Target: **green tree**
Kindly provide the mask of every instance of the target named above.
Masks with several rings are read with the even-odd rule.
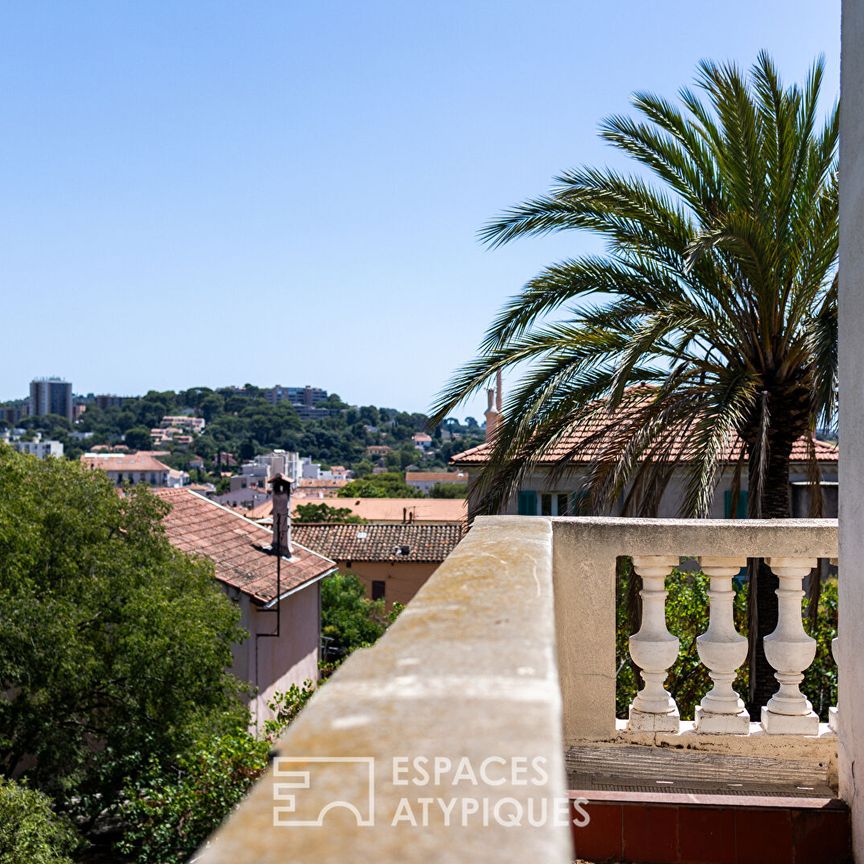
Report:
[[[328,653],[340,657],[346,656],[357,648],[373,644],[385,631],[389,622],[383,600],[372,601],[368,598],[362,581],[354,574],[337,573],[323,581],[321,592],[321,632],[328,645]]]
[[[0,864],[72,864],[71,854],[80,846],[80,839],[70,822],[54,812],[49,798],[41,792],[15,782],[0,777]]]
[[[601,511],[625,494],[625,512],[651,514],[676,467],[686,474],[683,514],[703,517],[709,511],[724,453],[737,438],[743,440],[734,483],[746,471],[750,517],[789,517],[789,458],[794,441],[833,421],[836,401],[838,199],[836,161],[839,113],[835,104],[820,125],[818,105],[824,63],[816,62],[803,87],[783,85],[771,60],[762,53],[748,76],[733,65],[700,63],[696,91],[681,90],[682,107],[648,93],[635,94],[634,105],[642,117],[612,116],[602,126],[602,138],[639,163],[639,175],[589,167],[564,173],[548,195],[518,205],[485,227],[481,236],[494,247],[520,237],[571,229],[595,231],[608,242],[607,255],[574,258],[552,265],[529,282],[492,323],[478,356],[455,376],[436,406],[438,420],[505,368],[528,369],[508,402],[479,488],[484,510],[495,511],[550,446],[562,441],[573,427],[593,426],[597,431],[570,450],[557,468],[566,470],[573,457],[589,458],[591,469],[585,485]],[[752,705],[763,704],[776,686],[760,642],[776,626],[776,579],[765,567],[753,570],[759,630],[754,632]]]
[[[131,450],[148,450],[151,446],[151,439],[149,429],[142,427],[133,427],[126,432],[124,436],[124,442]]]
[[[406,484],[402,475],[394,472],[386,472],[378,474],[371,474],[361,479],[352,480],[338,492],[338,497],[355,498],[399,498],[424,497],[423,493],[419,490]]]
[[[105,476],[64,460],[34,460],[0,446],[0,674],[0,690],[9,695],[0,701],[0,774],[24,777],[91,827],[98,815],[110,813],[124,785],[142,770],[148,758],[167,758],[184,749],[203,724],[215,727],[246,713],[237,698],[238,683],[224,671],[231,665],[231,646],[245,636],[238,626],[239,614],[215,582],[211,563],[179,554],[165,538],[160,520],[168,505],[140,486],[121,499]]]
[[[466,498],[468,494],[468,487],[467,483],[462,483],[440,482],[434,484],[429,492],[429,498],[447,499]]]
[[[141,777],[125,789],[122,810],[125,827],[119,850],[132,857],[136,864],[183,864],[219,825],[244,796],[267,767],[270,744],[251,735],[241,724],[233,729],[204,735],[175,758],[168,760],[152,757]]]
[[[333,507],[326,504],[308,503],[310,504],[298,504],[295,510],[294,521],[298,523],[343,523],[360,524],[367,521],[352,512],[351,508]]]

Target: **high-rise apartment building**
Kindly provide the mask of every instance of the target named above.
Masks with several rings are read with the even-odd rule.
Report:
[[[73,415],[72,384],[55,377],[34,379],[30,384],[30,415],[35,417],[50,414],[58,415],[66,418],[72,423]]]

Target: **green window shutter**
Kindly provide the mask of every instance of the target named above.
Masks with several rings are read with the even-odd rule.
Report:
[[[537,493],[533,491],[518,491],[518,515],[537,515]]]
[[[736,512],[733,518],[732,513],[732,491],[727,489],[724,493],[724,513],[726,518],[744,519],[748,518],[748,492],[744,490],[739,491]]]

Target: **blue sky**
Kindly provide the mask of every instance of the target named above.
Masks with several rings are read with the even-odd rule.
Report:
[[[839,0],[731,0],[715,3],[672,0],[392,2],[92,2],[34,2],[0,5],[0,272],[3,294],[0,400],[24,395],[32,376],[56,374],[72,379],[76,392],[140,393],[145,390],[242,383],[320,385],[352,402],[425,410],[455,367],[471,356],[497,308],[545,263],[597,247],[592,237],[571,235],[529,240],[492,252],[479,246],[475,231],[502,208],[544,190],[557,172],[579,164],[622,164],[596,137],[597,123],[607,114],[627,110],[629,93],[644,88],[672,97],[703,57],[751,63],[762,47],[771,52],[787,79],[801,79],[817,53],[827,55],[827,95],[835,98],[839,81]],[[477,400],[464,413],[481,411]]]

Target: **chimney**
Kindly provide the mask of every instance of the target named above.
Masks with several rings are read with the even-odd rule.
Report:
[[[492,441],[496,432],[500,415],[495,406],[496,397],[494,389],[487,389],[487,409],[485,412],[486,423],[485,434],[485,441]]]
[[[497,370],[496,374],[495,389],[491,388],[487,389],[487,409],[485,413],[486,422],[485,439],[487,442],[493,440],[496,431],[500,422],[503,410],[503,399],[502,376],[501,370]]]
[[[292,557],[290,503],[291,481],[280,473],[266,482],[272,485],[272,548],[274,552],[278,549],[285,557]]]

